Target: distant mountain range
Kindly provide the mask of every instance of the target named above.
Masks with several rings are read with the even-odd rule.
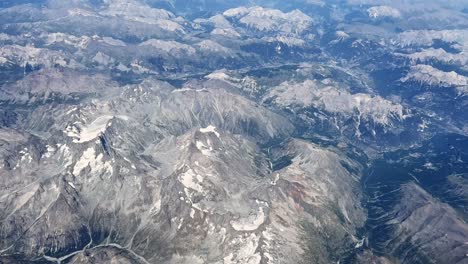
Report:
[[[235,264],[318,263],[419,263],[468,264],[468,113],[468,2],[460,1],[310,0],[306,1],[138,0],[12,0],[0,2],[0,263],[230,263]]]

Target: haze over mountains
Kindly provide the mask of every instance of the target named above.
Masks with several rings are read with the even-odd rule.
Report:
[[[468,4],[464,1],[337,1],[294,1],[146,0],[9,0],[0,2],[0,263],[324,263],[468,263],[468,182]]]

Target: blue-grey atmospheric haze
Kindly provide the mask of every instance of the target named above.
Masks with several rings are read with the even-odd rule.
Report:
[[[0,0],[0,263],[10,264],[344,264],[468,264],[468,0]]]

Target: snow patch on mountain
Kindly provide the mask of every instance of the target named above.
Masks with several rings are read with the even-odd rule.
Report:
[[[196,144],[197,149],[204,155],[206,156],[210,156],[212,155],[213,147],[209,145],[207,146],[204,142],[200,141],[197,141]]]
[[[350,35],[347,33],[343,31],[340,30],[335,32],[335,39],[331,41],[330,40],[330,44],[336,44],[341,42],[350,38]]]
[[[88,166],[91,161],[95,160],[95,152],[93,147],[86,149],[83,153],[81,157],[75,165],[73,169],[73,173],[74,175],[78,175],[84,168]]]
[[[383,18],[400,18],[401,14],[399,10],[395,8],[388,6],[382,5],[384,6],[375,6],[368,9],[367,10],[369,17],[374,19]]]
[[[58,65],[63,66],[61,67],[77,68],[78,64],[74,61],[66,58],[69,57],[61,52],[41,48],[37,48],[33,46],[29,45],[24,46],[16,45],[7,45],[0,47],[0,57],[7,59],[9,61],[21,66],[28,64],[32,66],[37,66],[42,65],[49,68]]]
[[[282,35],[277,35],[279,36],[271,37],[265,37],[261,39],[264,40],[268,42],[279,42],[284,44],[290,47],[299,46],[297,47],[305,46],[306,42],[304,39],[305,38],[297,38],[292,36]],[[313,39],[313,35],[310,35],[308,39],[307,38],[305,39],[309,40]]]
[[[424,49],[418,52],[412,53],[404,56],[408,57],[414,62],[420,62],[437,61],[442,62],[448,64],[454,64],[462,66],[468,65],[468,52],[463,51],[458,53],[450,53],[441,48],[436,49],[432,48]]]
[[[209,79],[214,80],[212,79],[221,80],[230,80],[233,78],[224,72],[222,71],[217,71],[212,73],[211,73],[205,76],[206,79]]]
[[[90,123],[83,125],[79,123],[72,124],[66,127],[65,132],[68,136],[73,138],[73,143],[85,143],[95,139],[99,136],[103,134],[112,124],[112,119],[117,118],[123,120],[127,120],[129,117],[123,116],[102,115],[104,116],[100,116]]]
[[[221,14],[219,14],[207,19],[196,19],[195,22],[203,24],[208,24],[214,27],[214,28],[211,32],[212,35],[216,35],[225,37],[230,38],[239,38],[242,36],[236,30],[232,24],[226,19],[226,17]]]
[[[139,22],[158,26],[162,29],[171,32],[185,32],[184,28],[180,24],[175,21],[176,18],[174,14],[166,10],[153,8],[147,5],[137,1],[112,0],[113,1],[107,1],[109,8],[99,13],[104,16],[109,16],[123,18],[129,21]]]
[[[468,30],[464,29],[457,29],[455,30],[412,30],[403,32],[399,34],[396,38],[391,41],[394,44],[402,47],[418,45],[425,46],[432,46],[436,40],[441,40],[448,43],[457,43],[468,49]]]
[[[192,55],[196,53],[196,50],[192,47],[186,44],[183,44],[179,42],[171,40],[170,41],[155,39],[151,39],[146,41],[139,44],[139,46],[143,47],[144,46],[150,46],[156,49],[166,53],[169,55],[176,56],[185,54]]]
[[[200,193],[205,193],[205,191],[202,185],[200,184],[203,182],[203,178],[201,175],[197,174],[191,169],[189,168],[187,171],[181,174],[179,180],[182,184],[185,187],[191,189]]]
[[[99,117],[87,126],[83,127],[79,130],[79,133],[76,133],[75,130],[70,130],[72,131],[67,132],[67,135],[75,138],[72,142],[78,143],[82,143],[90,141],[96,138],[100,135],[105,132],[105,131],[111,124],[109,121],[114,117],[112,116],[102,116],[100,117]]]
[[[209,18],[208,21],[209,22],[213,24],[215,26],[221,28],[233,28],[232,24],[226,19],[226,17],[220,14],[214,16]]]
[[[207,126],[209,127],[204,128],[200,128],[199,131],[202,133],[214,133],[219,139],[220,135],[219,132],[216,131],[216,127],[212,125]]]
[[[386,125],[390,124],[392,119],[396,119],[400,120],[406,118],[404,108],[400,105],[387,100],[379,96],[374,96],[367,94],[360,93],[356,94],[352,94],[345,90],[329,85],[328,81],[319,82],[312,80],[307,80],[301,83],[296,83],[286,82],[272,89],[266,96],[264,100],[272,100],[276,104],[285,107],[292,107],[296,106],[303,107],[312,107],[334,113],[352,115],[357,112],[360,117],[368,119],[382,125]]]
[[[240,38],[241,36],[235,29],[231,28],[215,28],[211,33],[212,35],[216,35],[231,38]]]
[[[280,10],[265,8],[257,6],[253,7],[241,7],[227,10],[222,14],[226,17],[237,20],[239,23],[255,30],[268,32],[275,31],[299,34],[303,32],[312,25],[313,19],[298,10],[294,10],[288,13],[284,13]]]
[[[141,2],[130,0],[107,0],[108,8],[104,11],[100,13],[104,15],[115,16],[122,16],[126,18],[133,19],[137,21],[141,20],[145,21],[150,20],[165,19],[170,19],[175,17],[172,13],[166,10],[162,9],[151,8],[151,7],[141,3]]]
[[[46,40],[46,45],[52,45],[58,43],[62,43],[78,48],[82,49],[86,49],[88,47],[89,43],[92,39],[92,38],[87,36],[83,36],[79,37],[63,33],[52,33],[45,36]]]
[[[96,174],[104,173],[113,174],[113,169],[110,161],[103,161],[103,154],[99,152],[98,156],[92,146],[84,151],[82,155],[75,165],[73,169],[73,174],[76,176],[80,174],[82,170],[89,166],[91,169],[91,173],[98,173]]]
[[[423,83],[432,86],[455,87],[459,93],[464,95],[468,94],[468,77],[457,73],[453,71],[447,72],[440,70],[429,65],[419,65],[412,66],[410,70],[406,76],[401,79],[402,83],[403,82],[413,81]]]

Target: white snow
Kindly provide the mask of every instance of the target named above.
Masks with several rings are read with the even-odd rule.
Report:
[[[240,38],[241,36],[235,29],[231,28],[214,28],[211,33],[213,35],[217,35],[232,38]]]
[[[0,47],[0,57],[2,57],[13,63],[23,66],[27,64],[35,66],[39,65],[43,65],[49,67],[56,65],[72,67],[76,66],[74,61],[67,62],[66,57],[62,52],[46,49],[40,48],[36,48],[30,45],[23,46],[15,45],[5,45]]]
[[[139,22],[158,26],[159,27],[164,30],[172,32],[184,32],[183,28],[180,24],[175,21],[177,18],[171,12],[161,9],[152,8],[149,6],[140,2],[132,0],[113,0],[108,2],[108,8],[99,13],[104,16],[110,16],[122,18],[131,21]]]
[[[464,47],[468,48],[468,29],[461,29],[459,30],[416,30],[406,31],[399,34],[396,38],[392,40],[392,43],[403,47],[407,46],[416,45],[430,46],[433,45],[435,40],[441,40],[448,43],[458,43]]]
[[[184,44],[174,41],[168,41],[156,39],[152,39],[145,41],[138,45],[141,46],[150,46],[155,48],[160,51],[167,53],[168,55],[177,56],[183,55],[185,54],[192,55],[196,53],[196,50],[192,47],[188,45]]]
[[[48,145],[46,145],[47,152],[44,155],[45,158],[49,158],[55,153],[56,149],[55,147]]]
[[[25,148],[19,152],[20,156],[21,154],[20,163],[30,163],[32,162],[32,158],[27,148]],[[19,165],[18,163],[17,166]]]
[[[409,58],[414,62],[421,62],[436,61],[443,62],[449,64],[455,64],[463,66],[464,65],[468,65],[468,52],[463,51],[458,53],[450,53],[441,48],[436,49],[432,48],[428,48],[408,55],[403,55]]]
[[[161,200],[157,200],[150,209],[150,211],[149,209],[150,215],[155,215],[160,212],[161,206]]]
[[[423,132],[429,127],[430,122],[426,120],[422,120],[422,124],[421,122],[418,126],[418,131]]]
[[[89,166],[91,170],[91,173],[96,173],[98,174],[103,173],[107,173],[111,175],[113,173],[113,169],[110,161],[103,161],[103,154],[99,153],[97,156],[93,147],[91,147],[85,150],[80,158],[76,163],[73,169],[73,173],[75,176],[80,174],[82,170]]]
[[[220,135],[216,130],[216,127],[212,125],[207,126],[209,127],[204,128],[200,128],[199,131],[202,133],[214,133],[219,139]]]
[[[99,117],[87,126],[82,128],[80,132],[77,136],[78,138],[73,140],[73,142],[78,143],[82,143],[90,141],[96,138],[106,130],[110,125],[109,121],[114,117],[112,116],[103,116]]]
[[[167,31],[174,32],[179,32],[184,33],[185,31],[183,27],[179,24],[176,22],[169,20],[157,20],[154,24]]]
[[[76,186],[71,182],[67,182],[69,186],[70,185],[73,189],[76,189]]]
[[[245,7],[237,7],[239,8],[235,8],[227,10],[222,14],[226,17],[240,17],[245,15],[249,13],[249,8]]]
[[[401,16],[401,14],[399,10],[395,8],[388,6],[382,5],[384,6],[376,6],[372,7],[367,10],[369,17],[374,18],[374,19],[383,17],[396,18],[400,18]]]
[[[210,145],[208,146],[204,143],[200,141],[196,141],[196,146],[199,151],[204,155],[207,156],[211,156],[212,154],[213,149]]]
[[[184,220],[185,219],[181,218],[179,224],[178,223],[177,229],[180,230],[183,224]]]
[[[403,82],[414,81],[424,83],[432,86],[453,87],[457,89],[460,94],[468,94],[468,77],[457,73],[453,71],[449,72],[445,72],[431,66],[421,64],[419,65],[412,66],[409,72],[405,77],[400,80]]]
[[[256,6],[254,7],[241,7],[227,10],[222,14],[226,17],[237,19],[240,23],[245,25],[249,28],[252,28],[259,31],[278,31],[299,34],[301,33],[311,26],[313,19],[298,10],[294,10],[288,13],[284,13],[279,10],[266,8]]]
[[[77,175],[93,161],[96,159],[94,147],[91,147],[86,150],[83,153],[81,157],[75,165],[73,169],[73,174],[76,175]]]
[[[356,94],[352,94],[345,90],[334,87],[332,82],[330,83],[326,80],[320,82],[313,80],[306,80],[305,82],[297,83],[286,82],[274,88],[266,95],[266,99],[273,99],[275,103],[284,107],[296,106],[305,107],[313,107],[333,113],[338,113],[350,115],[357,113],[361,117],[368,119],[380,124],[385,125],[390,124],[392,118],[399,119],[405,119],[406,117],[402,106],[387,100],[379,96],[374,96],[367,94],[360,93]]]
[[[195,214],[195,210],[192,208],[191,207],[190,213],[190,217],[193,218],[194,218]]]
[[[225,80],[229,81],[233,79],[233,78],[224,72],[222,71],[217,71],[212,73],[211,73],[205,76],[206,79],[217,80]]]
[[[175,17],[172,13],[163,9],[159,9],[153,8],[145,4],[132,0],[107,0],[108,8],[101,14],[112,16],[122,16],[131,19],[139,20],[142,19],[169,19]]]
[[[219,14],[214,16],[206,21],[210,23],[215,27],[211,33],[213,35],[219,35],[230,38],[240,38],[241,36],[231,24],[223,15]]]
[[[129,163],[130,163],[131,168],[135,170],[136,168],[136,166],[132,163],[134,162],[131,162],[128,158],[124,157],[123,159]]]
[[[200,183],[204,182],[203,181],[203,177],[200,175],[195,174],[195,173],[192,169],[188,169],[187,171],[181,174],[179,180],[185,187],[196,191],[200,193],[204,193],[205,191],[203,187]]]
[[[206,76],[205,77],[205,78],[210,79],[214,79],[225,80],[230,79],[230,76],[223,72],[215,72],[210,74]]]
[[[50,45],[58,43],[62,43],[73,46],[77,48],[83,49],[87,48],[88,45],[91,40],[91,38],[87,36],[83,36],[79,37],[63,33],[50,33],[45,36],[46,38],[46,45]]]
[[[228,20],[223,15],[219,14],[209,18],[208,21],[217,27],[222,28],[229,28],[233,29],[234,28]]]
[[[347,33],[343,31],[336,31],[335,33],[336,39],[335,39],[330,42],[331,44],[335,44],[341,42],[350,38],[350,35]]]
[[[111,121],[114,117],[123,120],[127,120],[128,117],[120,115],[114,116],[108,115],[100,116],[90,123],[83,125],[79,123],[67,126],[64,132],[70,137],[72,137],[74,143],[85,143],[95,139],[99,136],[106,131],[107,128],[111,126],[112,122]]]
[[[433,163],[429,162],[428,162],[424,164],[423,167],[429,170],[432,170],[437,171],[438,169]]]
[[[68,146],[64,144],[58,144],[57,146],[59,155],[62,162],[62,167],[65,168],[72,164],[72,156],[70,152],[70,150]]]
[[[345,39],[350,37],[349,34],[345,33],[347,32],[341,31],[337,31],[336,30],[335,35],[340,38]]]
[[[304,46],[306,43],[305,38],[302,38],[284,35],[279,35],[272,37],[266,37],[261,39],[264,40],[268,42],[279,42],[288,46],[291,47],[297,46],[298,47]],[[276,47],[280,49],[281,49],[281,46]],[[309,39],[310,40],[311,40],[310,36]]]

